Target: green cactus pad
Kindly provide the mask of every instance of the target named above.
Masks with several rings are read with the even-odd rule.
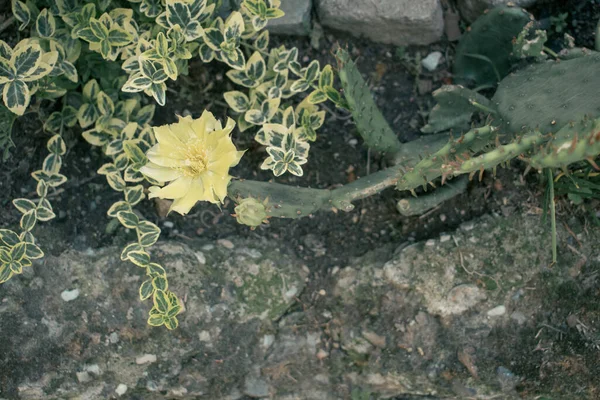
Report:
[[[374,150],[385,152],[395,152],[399,150],[401,145],[395,133],[391,128],[383,116],[373,99],[367,83],[365,82],[355,64],[350,58],[349,54],[346,51],[339,49],[336,55],[341,65],[339,75],[349,107],[358,130],[367,145]]]
[[[455,81],[460,84],[472,84],[476,86],[482,86],[495,85],[510,72],[512,65],[512,55],[513,47],[512,40],[519,35],[527,23],[533,20],[532,16],[523,9],[512,6],[494,8],[479,18],[472,24],[468,33],[462,37],[457,47],[454,69]]]
[[[458,85],[448,85],[436,90],[433,95],[437,102],[430,112],[429,117],[428,124],[422,128],[422,133],[434,133],[452,129],[459,130],[468,130],[473,112],[485,109],[490,109],[491,113],[495,112],[491,104],[490,100],[475,92]]]
[[[588,55],[568,60],[546,62],[532,65],[509,76],[502,81],[492,101],[502,117],[495,122],[502,127],[503,132],[510,131],[516,133],[537,129],[544,133],[554,133],[570,122],[581,120],[586,116],[594,118],[600,117],[600,53],[592,52]]]

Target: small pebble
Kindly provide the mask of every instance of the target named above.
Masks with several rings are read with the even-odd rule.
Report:
[[[211,336],[209,332],[205,330],[204,330],[199,333],[199,340],[202,342],[210,342],[211,338]]]
[[[171,221],[165,221],[163,224],[164,227],[170,229],[172,229],[174,227],[174,223]]]
[[[232,249],[235,247],[233,243],[229,240],[225,239],[221,239],[217,240],[217,242],[218,244],[228,249]]]
[[[422,66],[428,70],[429,71],[434,71],[438,66],[443,57],[442,53],[438,51],[436,51],[431,53],[421,61]]]
[[[136,358],[136,364],[140,365],[145,364],[152,363],[157,361],[157,359],[156,355],[152,354],[146,354],[142,356]]]
[[[198,251],[194,253],[199,263],[204,265],[205,263],[206,265],[206,258],[203,252]]]
[[[119,340],[119,336],[117,332],[113,332],[109,335],[109,339],[110,343],[114,344],[118,342]]]
[[[316,357],[317,355],[317,359],[322,360],[328,357],[329,355],[329,353],[322,349],[321,349],[317,352]]]
[[[84,383],[89,382],[91,379],[91,377],[88,372],[84,371],[82,372],[76,372],[76,376],[79,382]]]
[[[436,242],[434,239],[429,239],[428,241],[427,239],[426,246],[435,246]]]
[[[461,224],[460,228],[465,231],[469,231],[473,229],[474,227],[474,222],[470,221],[468,222],[464,222],[466,223]]]
[[[116,394],[120,396],[124,395],[126,392],[128,388],[127,385],[123,384],[119,384],[115,390]]]
[[[440,236],[440,242],[443,243],[450,240],[451,239],[451,235],[450,235],[445,234]]]
[[[348,141],[348,145],[349,144],[352,146],[356,146],[358,144],[358,140],[356,139],[351,139]]]
[[[505,314],[506,312],[506,307],[503,305],[499,306],[498,306],[492,309],[487,312],[487,315],[491,317],[501,316]]]
[[[66,290],[61,293],[61,298],[66,302],[68,302],[74,300],[78,297],[80,293],[78,289],[75,289],[71,290]]]

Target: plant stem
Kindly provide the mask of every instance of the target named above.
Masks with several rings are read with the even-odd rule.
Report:
[[[234,199],[251,197],[263,200],[268,199],[268,213],[269,217],[286,218],[301,218],[320,210],[327,210],[331,211],[340,210],[349,212],[354,209],[353,201],[368,197],[396,184],[401,170],[401,166],[394,166],[359,179],[349,184],[333,190],[293,187],[288,185],[273,183],[248,180],[238,180],[231,183],[228,190],[230,197]]]
[[[16,20],[14,16],[12,16],[9,18],[0,25],[0,33],[7,29],[10,25],[12,25],[15,21]]]
[[[555,52],[549,48],[545,46],[543,47],[543,51],[547,53],[556,59],[559,59],[559,55]]]
[[[552,265],[555,265],[557,262],[557,242],[556,219],[555,199],[554,188],[554,179],[552,169],[548,168],[547,171],[548,176],[549,194],[550,198],[549,201],[550,205],[551,227],[552,253]]]

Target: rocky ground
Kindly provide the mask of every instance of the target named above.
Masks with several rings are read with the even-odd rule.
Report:
[[[326,275],[310,274],[310,269],[282,244],[263,240],[228,240],[161,243],[153,252],[170,272],[172,289],[184,299],[185,308],[179,329],[173,332],[146,326],[146,308],[136,298],[141,276],[134,266],[119,261],[117,248],[67,252],[49,258],[3,288],[0,304],[0,373],[3,399],[117,398],[140,399],[248,399],[257,398],[323,400],[354,399],[407,399],[417,395],[432,398],[508,398],[595,399],[600,393],[598,382],[600,345],[598,296],[600,292],[600,253],[598,232],[569,220],[569,230],[560,229],[560,263],[550,267],[546,233],[536,215],[516,214],[511,217],[488,216],[463,224],[459,229],[422,242],[409,242],[377,249],[329,270]]]

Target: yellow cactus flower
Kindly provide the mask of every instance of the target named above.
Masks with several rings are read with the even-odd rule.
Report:
[[[171,209],[185,216],[198,201],[206,201],[217,204],[223,202],[227,194],[227,188],[232,178],[229,174],[229,168],[236,166],[244,153],[237,150],[231,139],[230,134],[236,123],[229,118],[224,129],[220,121],[216,120],[212,113],[205,111],[199,119],[189,117],[179,117],[179,122],[154,128],[157,143],[146,154],[149,161],[140,171],[147,176],[161,182],[171,182],[163,187],[151,187],[149,198],[174,199]]]

